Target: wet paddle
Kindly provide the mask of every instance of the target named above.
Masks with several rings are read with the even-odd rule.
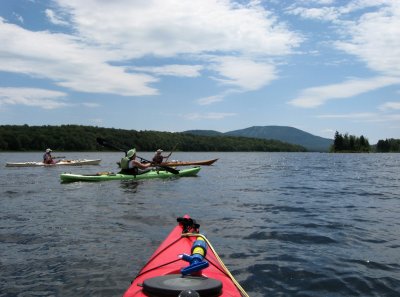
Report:
[[[102,138],[98,137],[99,138],[96,138],[97,143],[105,147],[107,147],[118,150],[124,152],[126,156],[128,150],[117,147],[106,140]],[[171,167],[162,165],[158,165],[158,167],[160,167],[171,173],[175,174],[179,174],[179,170],[177,170]],[[153,163],[141,157],[137,156],[137,157],[143,161],[149,163]]]
[[[173,152],[176,148],[178,144],[177,142],[176,144],[170,152],[170,153],[165,160],[165,161],[162,162],[167,162],[167,161],[172,154]]]

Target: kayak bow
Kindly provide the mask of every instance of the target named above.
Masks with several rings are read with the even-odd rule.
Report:
[[[122,297],[166,296],[183,296],[185,291],[190,296],[197,296],[195,292],[201,296],[242,297],[249,297],[244,290],[231,274],[217,254],[205,236],[199,233],[199,225],[187,215],[185,217],[177,219],[178,224],[161,244],[138,274]]]

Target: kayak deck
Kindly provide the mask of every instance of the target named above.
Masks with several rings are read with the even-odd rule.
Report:
[[[78,160],[60,160],[59,162],[52,164],[46,164],[42,162],[8,162],[6,163],[6,167],[50,167],[63,165],[72,166],[93,165],[98,165],[101,161],[101,159],[96,159],[92,160],[88,159],[80,159]]]
[[[143,179],[166,178],[172,177],[195,176],[200,171],[201,167],[194,167],[189,169],[179,170],[179,174],[174,174],[170,172],[162,170],[156,170],[154,169],[148,172],[138,175],[123,174],[110,172],[101,172],[94,174],[82,174],[62,173],[60,176],[61,181],[65,182],[82,181],[96,181],[119,180],[139,180]]]
[[[209,166],[216,162],[219,159],[217,158],[215,159],[206,160],[196,161],[174,161],[164,162],[159,165],[168,166],[191,166],[198,165]]]
[[[167,296],[177,296],[182,290],[195,290],[202,296],[214,296],[233,297],[248,296],[241,286],[233,277],[204,235],[200,234],[198,229],[199,225],[193,220],[188,215],[183,218],[178,218],[179,223],[171,232],[149,259],[147,263],[140,271],[130,286],[122,297]],[[187,270],[188,265],[191,266],[186,258],[177,256],[184,254],[189,255],[196,251],[195,247],[199,239],[206,242],[207,245],[204,259],[209,265],[199,271],[183,275],[183,271]]]

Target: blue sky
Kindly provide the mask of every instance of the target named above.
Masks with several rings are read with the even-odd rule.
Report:
[[[90,125],[113,128],[178,132],[193,129],[204,129],[224,132],[255,126],[277,125],[294,127],[319,136],[333,138],[335,131],[368,138],[371,144],[385,138],[400,138],[400,0],[359,0],[349,1],[327,0],[290,1],[268,0],[253,1],[205,0],[84,0],[0,0],[0,124],[56,125],[67,124]]]

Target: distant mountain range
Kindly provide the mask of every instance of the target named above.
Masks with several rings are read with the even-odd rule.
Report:
[[[323,138],[295,128],[286,126],[254,126],[248,128],[226,132],[224,133],[212,130],[192,130],[184,131],[183,133],[206,136],[234,136],[254,138],[278,140],[284,142],[303,146],[309,151],[327,152],[333,143],[333,139]]]

